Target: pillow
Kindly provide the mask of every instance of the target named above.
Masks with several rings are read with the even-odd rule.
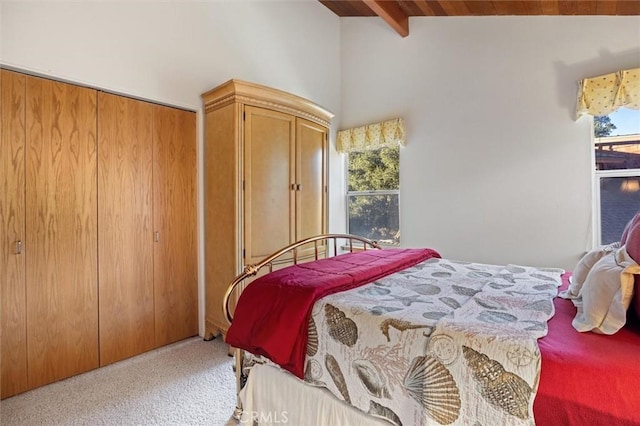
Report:
[[[581,289],[586,279],[588,274],[594,265],[604,256],[612,252],[620,247],[620,242],[610,244],[598,247],[585,254],[578,263],[574,269],[570,281],[570,285],[568,289],[559,293],[559,296],[566,299],[574,299],[578,297]]]
[[[634,295],[632,301],[631,308],[635,312],[636,318],[640,320],[640,274],[635,274]]]
[[[620,244],[625,245],[628,253],[632,259],[636,261],[636,263],[640,263],[640,212],[632,220],[628,225],[623,235],[625,238],[625,242]]]
[[[623,233],[623,237],[625,237],[625,244],[626,250],[629,255],[636,263],[640,263],[640,212],[634,216],[634,217],[628,224]],[[636,273],[635,278],[635,292],[632,304],[632,309],[635,311],[636,317],[640,319],[640,273]]]
[[[581,332],[591,331],[604,334],[613,334],[625,325],[627,310],[632,300],[634,281],[633,274],[640,273],[640,266],[629,255],[624,246],[605,255],[594,265],[588,274],[577,299],[573,300],[578,309],[576,316],[572,323],[575,329]]]
[[[632,227],[638,223],[640,223],[640,212],[639,212],[628,222],[623,231],[620,241],[621,245],[625,244],[628,237],[628,234],[631,228]]]

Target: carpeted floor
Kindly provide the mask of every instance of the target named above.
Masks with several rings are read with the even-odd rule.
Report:
[[[227,347],[220,337],[207,343],[198,336],[108,366],[0,401],[0,422],[1,426],[65,425],[236,425],[231,418],[235,404],[235,378],[232,369],[233,359],[227,355]]]

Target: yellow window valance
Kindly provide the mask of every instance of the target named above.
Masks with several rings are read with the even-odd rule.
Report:
[[[402,118],[394,119],[345,130],[339,131],[337,137],[337,151],[342,153],[373,150],[399,144],[406,145],[404,126],[404,122]]]
[[[592,78],[581,80],[578,95],[576,114],[576,119],[585,114],[596,116],[602,116],[607,115],[622,107],[633,109],[640,109],[640,68],[624,70],[609,74]]]

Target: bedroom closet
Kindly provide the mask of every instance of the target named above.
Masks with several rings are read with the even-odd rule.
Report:
[[[195,113],[189,112],[111,94],[100,92],[98,98],[98,220],[100,327],[100,362],[105,365],[197,334],[197,275],[195,196]]]
[[[327,232],[327,160],[328,132],[332,114],[313,102],[279,90],[238,80],[231,80],[201,95],[205,108],[205,259],[206,271],[205,338],[226,333],[228,326],[222,310],[223,297],[227,286],[244,267],[260,260],[278,249],[298,240]],[[298,254],[303,259],[306,254],[302,249]]]
[[[1,179],[0,220],[2,229],[0,249],[1,293],[1,395],[2,399],[198,333],[195,216],[195,113],[108,94],[88,88],[1,69]]]

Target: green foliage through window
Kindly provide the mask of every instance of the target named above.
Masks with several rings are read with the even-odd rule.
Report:
[[[354,152],[349,154],[348,163],[348,191],[396,190],[399,190],[399,146],[395,146],[372,151]]]
[[[617,129],[617,126],[611,122],[611,118],[607,116],[594,116],[594,137],[603,137],[610,136],[613,130]]]
[[[350,233],[363,236],[387,244],[398,245],[400,237],[399,228],[399,146],[370,151],[348,153],[348,189],[347,193],[348,211],[348,224]]]

